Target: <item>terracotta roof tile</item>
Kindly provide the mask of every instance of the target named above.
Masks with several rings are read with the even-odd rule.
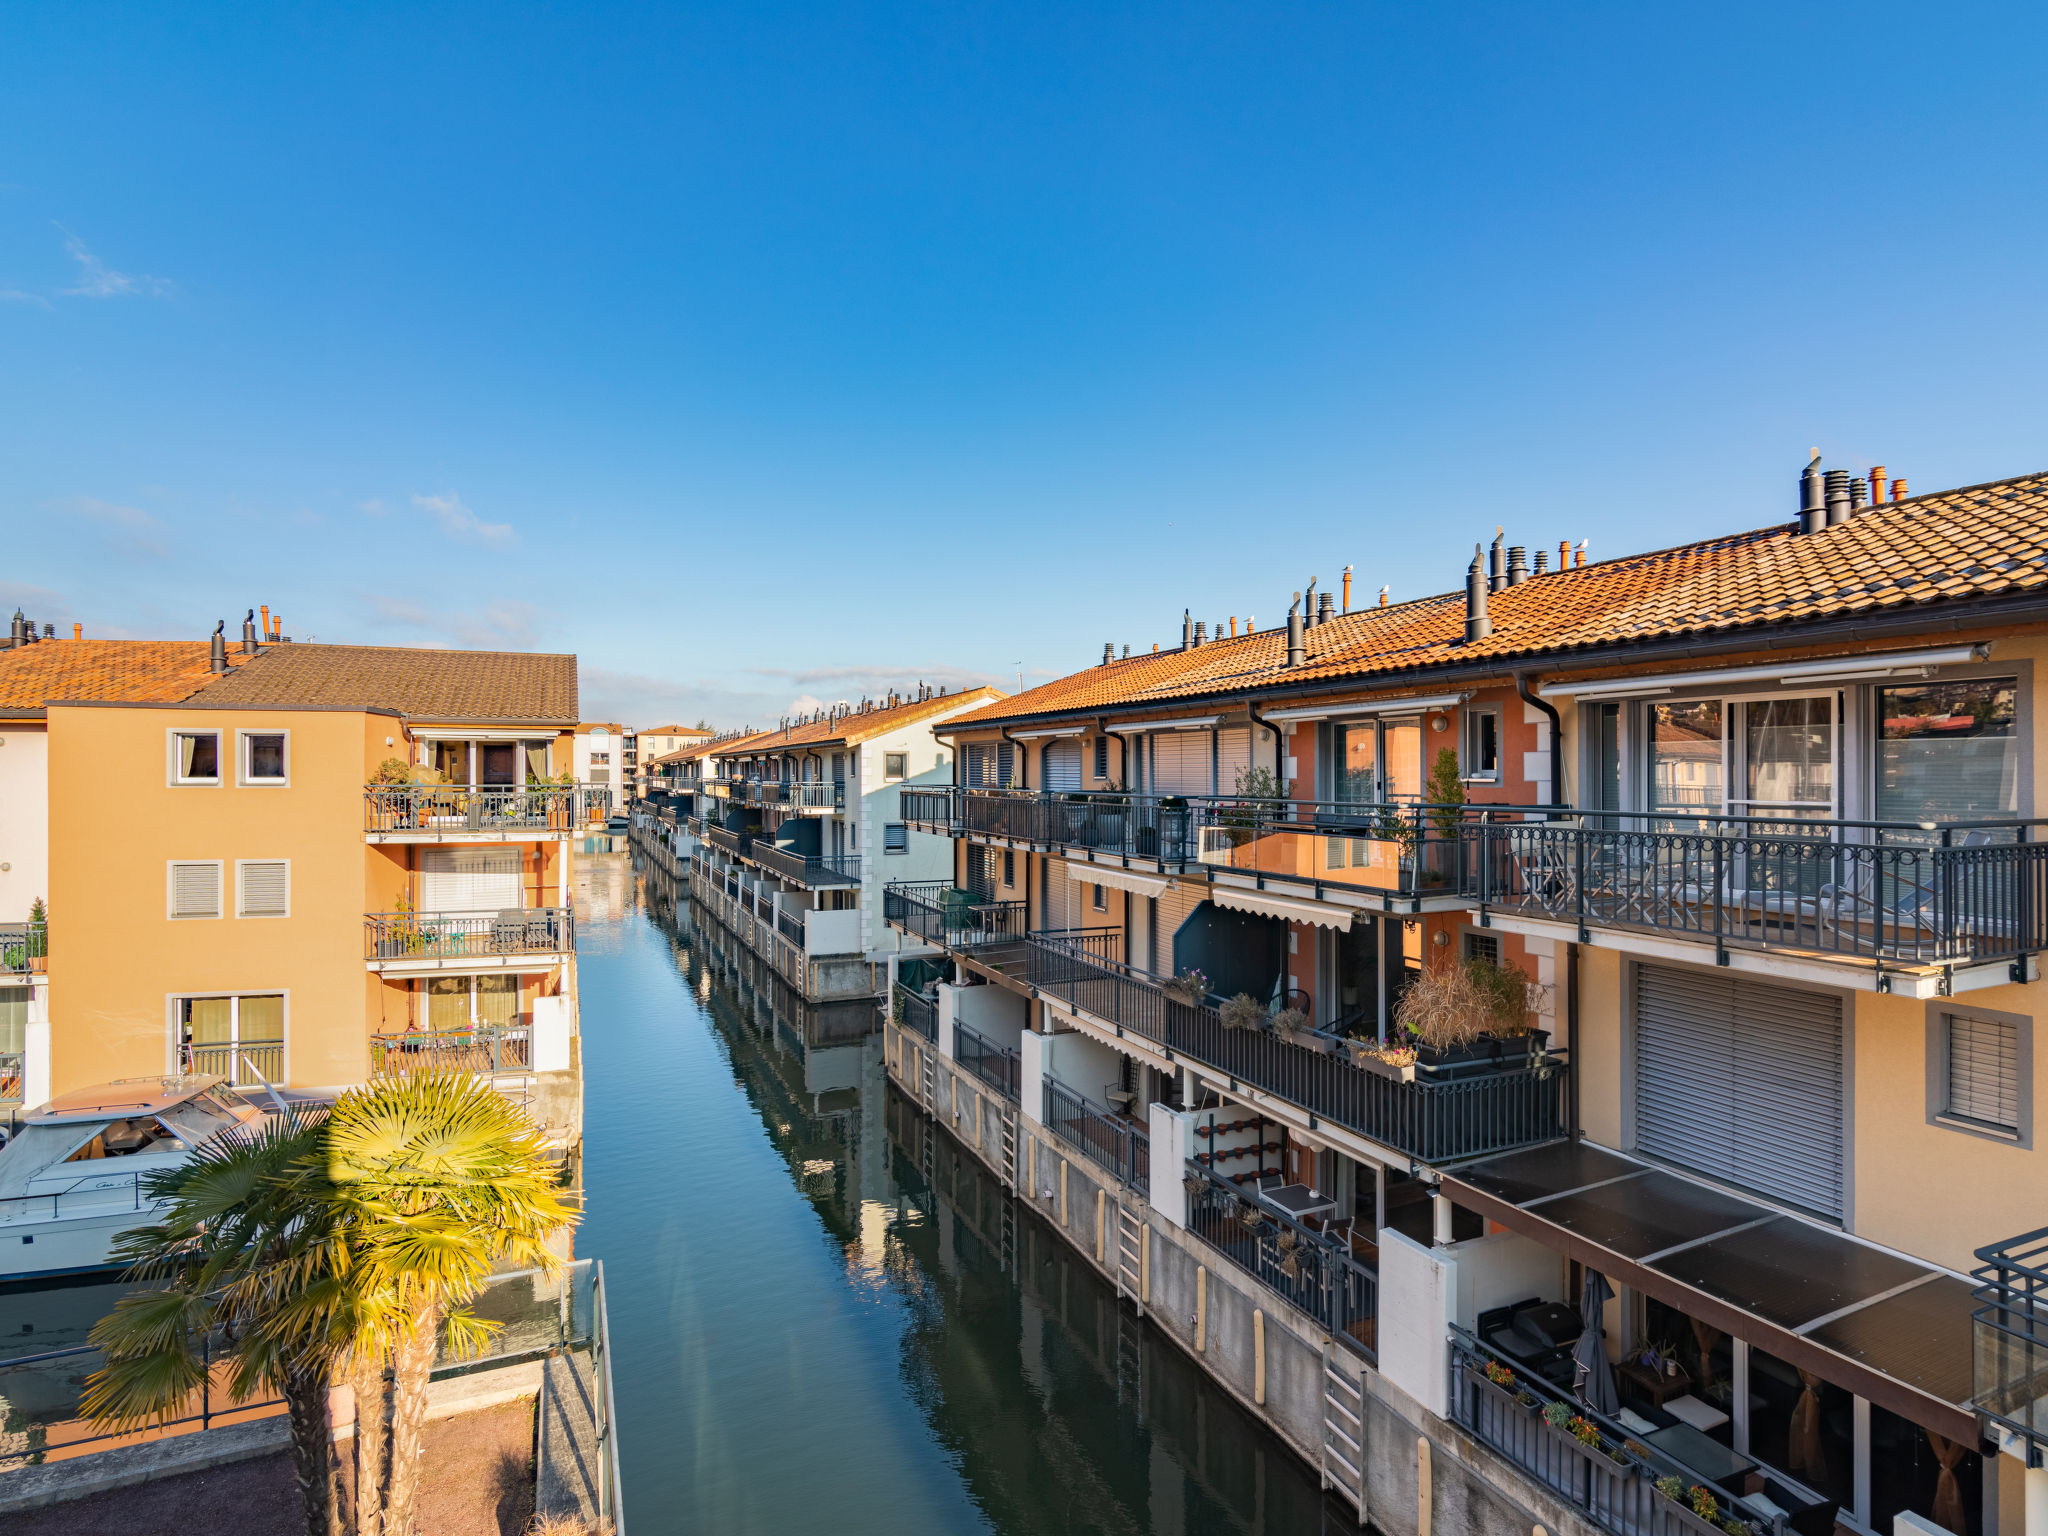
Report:
[[[1914,602],[1932,603],[2033,592],[2048,584],[2048,473],[1884,503],[1816,535],[1798,535],[1790,523],[1538,576],[1489,596],[1493,634],[1471,645],[1463,644],[1463,591],[1354,612],[1307,630],[1307,663],[1287,668],[1285,627],[1180,650],[1117,659],[1024,692],[950,723],[955,727],[1045,715],[1160,704],[1318,681],[1398,684],[1408,672],[1490,661],[1518,663],[1636,641],[1716,634],[1790,621],[1839,618]]]
[[[42,709],[49,701],[172,703],[184,700],[215,679],[209,668],[210,641],[71,640],[45,640],[0,652],[0,709],[16,715]],[[237,668],[248,659],[231,645],[228,659]]]
[[[205,688],[197,703],[390,709],[421,721],[499,721],[554,726],[572,725],[578,718],[577,662],[573,655],[292,643],[269,647],[231,674]]]

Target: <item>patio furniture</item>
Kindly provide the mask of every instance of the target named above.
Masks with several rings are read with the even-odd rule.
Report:
[[[1294,1183],[1272,1188],[1261,1187],[1259,1197],[1262,1202],[1299,1222],[1310,1216],[1318,1216],[1334,1212],[1337,1208],[1335,1200],[1318,1192],[1303,1184]]]
[[[1648,1433],[1643,1438],[1646,1443],[1725,1490],[1732,1502],[1743,1477],[1758,1465],[1753,1459],[1715,1441],[1688,1423],[1680,1423]]]
[[[1631,1358],[1616,1365],[1617,1374],[1624,1386],[1656,1408],[1664,1408],[1670,1399],[1690,1393],[1693,1385],[1689,1374],[1682,1367],[1675,1376],[1645,1366],[1637,1359]]]
[[[1667,1412],[1698,1431],[1707,1431],[1726,1425],[1729,1420],[1729,1415],[1688,1394],[1670,1398],[1660,1406]]]

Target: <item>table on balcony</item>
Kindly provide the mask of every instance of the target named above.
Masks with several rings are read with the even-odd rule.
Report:
[[[1759,1465],[1754,1459],[1719,1443],[1689,1424],[1679,1423],[1641,1435],[1643,1440],[1709,1481],[1720,1485],[1732,1494],[1740,1491],[1742,1479]]]
[[[1295,1183],[1260,1192],[1261,1201],[1297,1221],[1304,1221],[1308,1218],[1324,1216],[1335,1212],[1338,1203],[1332,1198],[1322,1194],[1303,1184]]]

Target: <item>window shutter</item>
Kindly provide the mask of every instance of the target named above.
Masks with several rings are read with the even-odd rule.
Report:
[[[210,862],[173,862],[170,867],[171,913],[172,918],[217,918],[221,916],[221,865]]]
[[[2018,1129],[2018,1032],[2016,1024],[1951,1015],[1948,1020],[1948,1112],[1954,1116],[2013,1130]]]
[[[251,860],[239,864],[239,915],[243,917],[282,917],[289,914],[289,860]]]

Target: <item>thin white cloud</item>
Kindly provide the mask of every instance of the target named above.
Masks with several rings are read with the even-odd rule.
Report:
[[[79,265],[78,284],[62,291],[69,296],[94,298],[143,297],[169,297],[174,286],[167,280],[147,274],[131,274],[108,268],[74,233],[64,230],[66,249]]]
[[[16,303],[27,304],[46,309],[52,308],[48,299],[40,295],[20,289],[5,288],[0,290],[0,303]]]
[[[510,524],[485,522],[452,491],[439,495],[414,494],[411,502],[417,510],[430,514],[448,537],[458,542],[494,547],[507,547],[517,542],[516,533]]]
[[[531,650],[537,648],[534,624],[538,609],[531,603],[507,600],[488,603],[480,609],[467,611],[432,607],[407,599],[368,593],[367,598],[375,623],[383,628],[408,630],[407,643],[431,647],[495,650]]]
[[[161,560],[169,557],[168,529],[156,516],[142,509],[113,503],[87,496],[76,496],[69,503],[70,514],[98,526],[109,549],[118,554]]]

